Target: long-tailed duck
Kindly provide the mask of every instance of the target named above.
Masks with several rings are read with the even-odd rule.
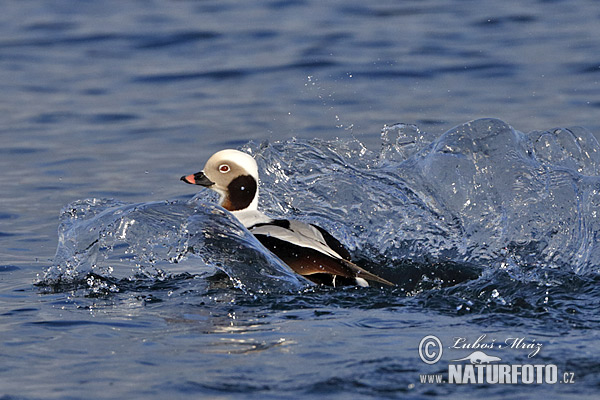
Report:
[[[258,181],[259,177],[257,164],[253,157],[241,151],[226,149],[212,155],[201,172],[181,177],[184,182],[210,188],[220,194],[220,205],[237,217],[240,221],[264,246],[280,258],[296,272],[315,283],[333,286],[350,285],[368,286],[367,280],[387,285],[394,284],[365,270],[350,261],[350,253],[337,239],[318,226],[293,220],[273,219],[258,210]]]

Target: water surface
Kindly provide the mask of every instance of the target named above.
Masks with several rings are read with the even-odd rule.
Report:
[[[0,134],[0,311],[2,315],[0,395],[20,398],[215,397],[406,397],[453,396],[595,398],[600,364],[594,350],[598,344],[598,170],[597,149],[600,63],[599,12],[593,1],[485,2],[449,2],[265,1],[248,4],[226,1],[64,2],[8,1],[0,18],[0,78],[3,118]],[[394,290],[304,288],[225,215],[212,216],[214,196],[193,193],[177,178],[200,168],[212,153],[230,146],[255,153],[263,172],[262,205],[269,213],[318,223],[336,234],[360,262],[400,283]],[[575,373],[576,385],[421,385],[418,374],[442,372],[449,361],[467,354],[449,349],[436,368],[420,361],[417,348],[422,337],[437,333],[445,344],[458,335],[474,339],[485,332],[490,337],[519,336],[545,343],[538,360]],[[182,254],[181,249],[193,235],[181,235],[184,224],[200,233],[205,226],[219,226],[211,251]],[[84,219],[95,232],[72,232],[82,259],[58,241],[71,222],[82,231]],[[260,270],[240,268],[249,261],[283,275],[284,291],[273,282],[260,285]],[[118,223],[129,218],[144,221],[121,240]],[[526,353],[505,351],[500,356],[508,363],[526,362]],[[246,250],[232,257],[218,250],[233,242]],[[105,245],[87,248],[92,233]],[[212,277],[219,266],[233,278]],[[106,219],[92,219],[102,209]],[[499,119],[469,122],[486,116]]]

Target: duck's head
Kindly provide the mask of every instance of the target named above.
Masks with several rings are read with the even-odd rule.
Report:
[[[184,182],[208,187],[221,195],[220,205],[229,211],[256,210],[258,203],[258,169],[257,164],[253,157],[246,153],[237,150],[227,149],[218,152],[214,154],[209,158],[201,172],[181,177]]]

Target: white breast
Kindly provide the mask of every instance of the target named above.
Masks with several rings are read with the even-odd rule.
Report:
[[[246,228],[250,228],[252,226],[257,224],[268,223],[272,221],[272,218],[268,217],[263,213],[257,210],[246,209],[246,210],[233,211],[232,213]]]

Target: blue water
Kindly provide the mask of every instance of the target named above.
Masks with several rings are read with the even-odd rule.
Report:
[[[600,159],[598,111],[600,106],[600,14],[594,1],[484,2],[465,1],[377,2],[339,1],[205,2],[145,2],[9,1],[3,8],[0,27],[0,77],[3,118],[0,136],[0,316],[0,397],[26,399],[49,398],[391,398],[449,396],[457,398],[597,398],[599,387],[599,265]],[[261,207],[271,215],[318,223],[344,242],[360,264],[399,284],[395,289],[314,288],[291,274],[204,192],[196,193],[177,178],[199,169],[212,153],[230,146],[254,153],[262,172]],[[448,347],[457,336],[474,341],[483,334],[499,343],[512,336],[544,344],[533,360],[574,374],[575,384],[481,385],[422,384],[419,374],[446,373],[448,364],[470,352]],[[419,359],[418,344],[425,335],[438,335],[445,347],[441,362],[430,366]],[[527,364],[527,350],[495,348],[486,352],[509,364]]]

